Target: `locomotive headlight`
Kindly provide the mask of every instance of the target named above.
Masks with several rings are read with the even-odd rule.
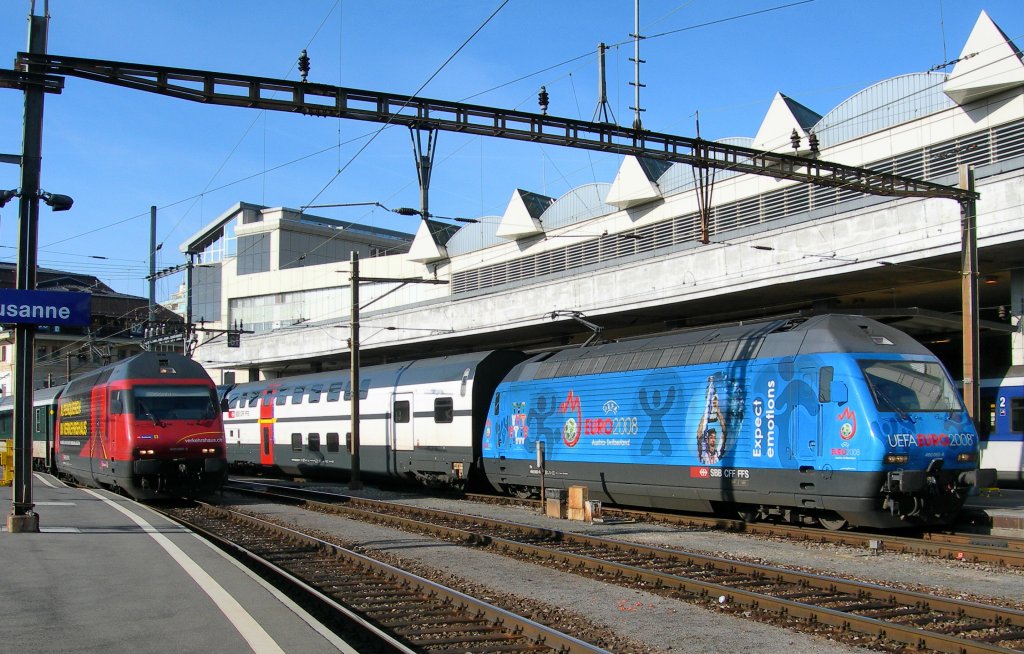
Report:
[[[883,463],[888,464],[906,464],[909,460],[909,455],[905,454],[897,454],[891,453],[886,455],[883,460]]]
[[[156,450],[150,449],[136,449],[136,456],[138,457],[150,455],[154,455]]]
[[[957,461],[961,463],[972,462],[976,460],[976,455],[972,452],[965,452],[957,455]]]

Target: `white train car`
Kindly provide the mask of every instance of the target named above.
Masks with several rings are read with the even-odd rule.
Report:
[[[56,422],[56,411],[57,399],[64,388],[64,385],[34,391],[33,398],[31,431],[32,437],[32,464],[35,469],[50,471],[54,468],[54,426]],[[13,439],[13,418],[15,401],[14,396],[10,395],[0,399],[0,440]]]
[[[1022,471],[1024,464],[1024,366],[1011,366],[1003,375],[982,380],[980,386],[983,411],[980,417],[981,455],[981,468],[996,468],[999,486],[1024,486]]]
[[[524,356],[514,352],[492,351],[361,368],[360,375],[360,473],[367,476],[403,478],[429,484],[459,485],[480,472],[479,438],[473,437],[483,429],[491,394],[506,371]],[[306,477],[346,476],[352,467],[351,388],[347,370],[239,384],[225,394],[225,420],[229,461],[236,466],[270,466],[290,475]]]

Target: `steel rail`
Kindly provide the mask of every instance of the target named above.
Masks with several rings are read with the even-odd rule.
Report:
[[[605,506],[602,510],[605,515],[694,529],[718,530],[770,537],[779,537],[799,542],[840,545],[860,549],[868,549],[876,553],[906,553],[964,562],[989,564],[1012,568],[1024,568],[1024,540],[983,534],[926,532],[920,537],[881,533],[849,531],[833,531],[817,528],[768,523],[747,523],[739,519],[669,513]],[[494,496],[473,494],[466,497],[485,502],[495,502]],[[513,502],[539,506],[539,502],[531,500],[515,500]],[[499,502],[507,498],[497,497]]]
[[[472,544],[487,545],[500,551],[560,562],[560,569],[588,570],[601,573],[601,579],[626,580],[654,589],[670,588],[699,599],[722,597],[729,603],[752,609],[769,609],[776,613],[945,652],[964,654],[1019,651],[988,643],[984,639],[1024,639],[1024,612],[989,605],[812,574],[681,551],[547,529],[498,520],[388,502],[289,488],[265,488],[248,492],[303,502],[314,508],[421,533],[430,533]],[[971,639],[916,626],[852,613],[856,610],[880,610],[896,617],[939,612],[943,615],[920,619],[926,622],[959,619],[971,621],[961,628],[967,631],[1009,629],[1010,634],[988,634]],[[737,578],[725,581],[709,581],[651,569],[634,564],[639,560],[669,568],[683,567]],[[564,551],[565,547],[606,548],[631,561],[624,563],[586,554]],[[805,589],[779,597],[740,586],[755,587],[785,584]],[[846,609],[819,606],[813,603],[837,603]],[[531,543],[517,540],[508,533],[514,532]],[[333,501],[310,500],[317,496]],[[504,537],[491,532],[505,532]]]
[[[273,533],[294,543],[301,543],[343,561],[349,566],[371,571],[375,576],[393,580],[401,590],[389,597],[407,596],[418,597],[417,605],[422,605],[427,598],[445,605],[452,611],[473,617],[462,621],[468,623],[483,620],[491,625],[491,635],[476,637],[481,640],[505,640],[506,644],[499,646],[504,651],[555,652],[559,654],[608,654],[606,650],[591,645],[551,628],[367,556],[347,549],[289,527],[239,512],[200,503],[203,509],[220,517]],[[315,587],[310,581],[274,564],[236,542],[227,540],[212,530],[172,514],[164,514],[209,539],[222,548],[260,569],[271,572],[291,587],[319,600],[362,628],[393,651],[405,654],[424,651],[424,645],[442,645],[449,640],[458,641],[459,637],[426,634],[426,637],[408,637],[412,646],[394,637],[392,627],[416,628],[415,624],[380,624],[366,617],[359,609],[340,604]],[[513,645],[516,640],[527,641],[522,645]],[[458,624],[461,620],[453,618],[450,624]],[[457,633],[459,628],[453,627],[448,630]],[[486,648],[479,651],[492,651]]]
[[[214,531],[157,506],[150,506],[151,509],[168,519],[183,526],[199,535],[236,559],[246,567],[257,572],[275,587],[284,591],[293,598],[299,597],[305,605],[318,605],[326,607],[344,622],[366,639],[375,643],[380,650],[400,654],[416,654],[417,650],[409,647],[347,607],[341,604],[283,568],[261,557],[238,544],[222,536]],[[223,509],[216,509],[226,513]]]

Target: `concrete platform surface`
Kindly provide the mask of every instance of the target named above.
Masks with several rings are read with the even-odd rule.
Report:
[[[39,533],[0,533],[0,649],[22,654],[64,652],[217,652],[221,654],[251,652],[332,652],[353,650],[289,600],[213,546],[146,507],[106,491],[68,488],[48,475],[35,474],[32,496],[40,527]],[[0,504],[10,513],[11,487],[0,487]]]
[[[987,490],[975,496],[970,497],[965,506],[965,512],[980,512],[985,514],[991,525],[991,535],[1015,538],[1024,538],[1024,489],[1005,489],[997,488]]]

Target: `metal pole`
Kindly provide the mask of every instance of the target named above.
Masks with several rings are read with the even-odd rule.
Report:
[[[193,331],[193,274],[194,262],[193,258],[195,253],[192,251],[187,251],[186,278],[186,316],[183,339],[183,353],[187,356],[191,357],[191,342]]]
[[[544,441],[537,440],[536,445],[536,463],[540,473],[540,496],[541,514],[546,515],[546,503],[545,472],[546,465],[545,456],[545,448]]]
[[[351,428],[351,475],[349,485],[349,489],[359,489],[363,487],[360,476],[360,401],[359,386],[360,382],[359,357],[359,256],[357,251],[351,251],[351,299],[350,322],[350,378],[351,394],[350,398]]]
[[[156,317],[156,301],[155,297],[156,291],[156,250],[157,206],[151,206],[150,211],[150,247],[149,284],[148,313],[148,322],[153,323]]]
[[[33,387],[34,325],[18,324],[15,328],[15,377],[13,387],[15,402],[13,421],[14,449],[14,464],[12,510],[7,522],[7,528],[10,533],[39,532],[39,518],[35,512],[32,497],[32,461],[31,438]],[[21,195],[19,203],[19,241],[16,288],[20,290],[35,290],[37,281],[38,207],[40,183],[44,91],[41,85],[28,84],[25,88],[23,138],[23,149],[21,165]],[[29,53],[46,53],[48,16],[29,15]]]
[[[632,60],[634,63],[634,107],[635,115],[632,128],[638,130],[642,129],[642,125],[641,114],[643,110],[640,103],[640,90],[643,85],[640,81],[640,66],[643,62],[640,57],[640,41],[643,37],[640,34],[640,13],[639,0],[634,0],[634,34],[632,35],[634,39],[634,56]]]
[[[980,367],[978,333],[979,329],[977,284],[978,278],[977,224],[975,200],[969,198],[961,201],[962,282],[963,378],[963,395],[967,411],[977,425],[980,405],[980,389],[978,383]],[[959,186],[973,193],[975,189],[974,171],[971,166],[964,164],[959,166]]]

